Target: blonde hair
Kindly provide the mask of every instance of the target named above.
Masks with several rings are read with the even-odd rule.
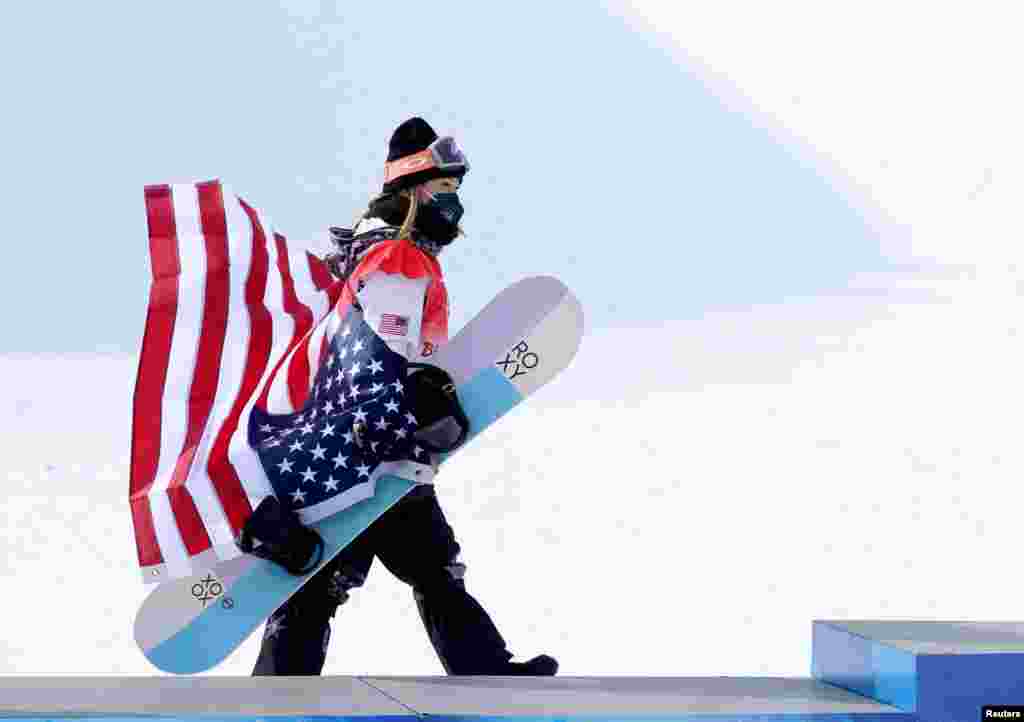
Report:
[[[398,238],[406,238],[410,237],[417,213],[419,204],[419,194],[418,192],[420,185],[413,188],[402,192],[409,200],[409,208],[404,221],[398,233]]]

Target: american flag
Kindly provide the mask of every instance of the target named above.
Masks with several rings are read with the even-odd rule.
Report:
[[[406,459],[429,463],[428,451],[412,441],[417,419],[407,407],[404,381],[407,370],[407,359],[390,349],[366,324],[357,310],[351,308],[343,329],[333,337],[326,360],[322,363],[309,400],[296,414],[269,415],[256,408],[250,418],[250,443],[257,448],[277,498],[287,507],[294,509],[304,523],[313,523],[372,495],[372,484],[386,452],[389,459]]]
[[[387,334],[401,336],[407,335],[408,329],[408,318],[396,314],[384,313],[381,318],[378,331],[382,334]]]
[[[294,478],[272,474],[263,467],[273,448],[256,448],[250,442],[253,415],[282,433],[299,415],[324,412],[309,406],[324,390],[326,369],[321,364],[340,361],[337,332],[350,316],[352,298],[348,287],[336,281],[322,261],[308,252],[291,252],[285,237],[275,231],[267,219],[217,180],[195,184],[153,185],[144,189],[152,278],[133,404],[129,500],[139,563],[145,581],[152,582],[198,573],[221,560],[241,554],[233,541],[261,498],[275,491],[275,483],[294,494]],[[447,338],[447,295],[435,260],[403,241],[384,241],[366,254],[352,281],[378,271],[430,276],[423,328],[424,338],[442,344]],[[362,397],[368,417],[381,416],[375,403],[387,404],[393,397]],[[356,486],[367,481],[358,463],[368,464],[371,456],[364,455],[354,468]],[[368,329],[356,322],[350,329],[366,342]],[[307,508],[314,497],[306,481]],[[339,479],[338,494],[347,491]],[[350,359],[355,346],[346,347]]]

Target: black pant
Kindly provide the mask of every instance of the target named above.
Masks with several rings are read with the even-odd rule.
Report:
[[[323,568],[269,618],[253,675],[320,675],[331,633],[330,621],[339,605],[348,599],[348,591],[363,585],[375,556],[399,579],[412,587],[422,622],[447,675],[500,674],[512,656],[492,621],[480,604],[467,592],[462,577],[466,567],[457,561],[460,549],[438,503],[433,487],[425,484],[413,490],[377,520]]]

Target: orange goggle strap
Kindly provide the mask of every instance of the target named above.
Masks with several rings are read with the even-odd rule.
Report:
[[[437,167],[431,149],[427,149],[385,164],[385,175],[384,182],[388,183],[398,178],[417,172]]]
[[[429,147],[423,150],[385,164],[385,174],[384,183],[388,183],[398,178],[428,169],[466,168],[468,171],[468,164],[464,160],[447,163],[440,163],[433,149],[435,145],[447,138],[441,138]]]

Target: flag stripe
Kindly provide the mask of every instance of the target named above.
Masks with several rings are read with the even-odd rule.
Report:
[[[164,562],[157,539],[148,495],[154,481],[159,460],[161,432],[161,409],[168,369],[170,349],[177,311],[179,262],[177,250],[177,233],[173,210],[171,189],[168,185],[146,186],[144,194],[146,207],[152,275],[146,324],[141,350],[134,397],[132,440],[132,462],[130,474],[130,502],[140,567],[150,567]]]
[[[224,289],[222,296],[225,320],[217,386],[210,400],[211,407],[205,430],[200,438],[191,473],[186,482],[186,486],[195,503],[210,541],[216,548],[233,545],[234,533],[225,509],[236,502],[242,494],[239,485],[221,484],[209,474],[210,453],[219,430],[230,411],[231,402],[241,382],[249,338],[249,329],[243,288],[252,257],[250,224],[234,199],[224,193],[219,184],[210,184],[208,189],[210,204],[201,201],[205,219],[209,217],[212,226],[222,223],[222,228],[212,230],[215,235],[223,234],[226,266],[223,276]],[[198,563],[200,567],[208,561],[204,559]],[[212,555],[214,561],[219,553]]]
[[[230,442],[238,427],[243,408],[256,389],[269,361],[274,332],[272,316],[264,301],[268,286],[269,259],[266,236],[254,210],[242,200],[237,200],[248,220],[251,236],[251,263],[245,283],[245,301],[250,327],[245,364],[241,385],[232,405],[230,412],[218,431],[211,453],[208,471],[216,487],[234,537],[239,532],[252,509],[236,469],[227,456]]]
[[[272,311],[275,321],[275,330],[279,325],[283,327],[285,318],[290,324],[290,333],[275,334],[277,341],[271,355],[271,359],[277,359],[261,384],[262,389],[257,403],[261,406],[276,411],[290,411],[286,374],[279,373],[300,337],[300,319],[293,313],[285,283],[285,276],[281,271],[282,262],[287,264],[287,260],[282,261],[281,254],[282,245],[276,242],[277,235],[269,224],[265,224],[264,229],[268,236],[268,246],[272,257],[269,280],[274,286],[273,293],[268,289],[267,299],[274,304]]]
[[[343,283],[333,276],[324,262],[312,254],[307,254],[311,275],[318,290],[325,290],[327,294],[328,314],[328,326],[321,347],[321,351],[318,365],[324,361],[329,351],[329,343],[338,329],[341,317],[337,313],[338,304],[342,294]]]
[[[328,324],[325,318],[315,327],[306,342],[306,367],[309,373],[306,383],[306,389],[302,401],[304,405],[310,394],[310,391],[314,385],[316,376],[319,370],[319,363],[322,355],[323,345],[326,340],[326,332]]]
[[[332,275],[326,264],[312,253],[306,252],[306,257],[309,268],[309,275],[313,282],[314,286],[317,291],[326,291],[328,295],[330,305],[332,308],[340,296],[341,282]]]
[[[292,321],[291,335],[282,353],[274,357],[278,359],[271,371],[263,388],[263,392],[258,402],[260,406],[270,408],[276,413],[286,413],[292,410],[289,392],[287,363],[302,337],[301,326],[301,319],[296,313],[289,296],[286,276],[281,271],[282,263],[287,264],[287,260],[282,261],[281,245],[273,243],[276,259],[276,273],[271,272],[280,281],[281,303],[282,310]]]
[[[272,403],[274,398],[271,390],[294,339],[297,326],[296,319],[285,311],[284,281],[279,271],[279,245],[272,241],[274,233],[270,222],[255,214],[256,223],[264,237],[268,255],[268,265],[267,288],[263,298],[271,315],[273,327],[273,343],[267,367],[257,385],[258,393],[254,393],[244,408],[241,417],[243,425],[249,418],[253,408],[259,403],[266,408],[269,394]],[[265,496],[273,493],[258,456],[248,444],[247,428],[240,427],[232,436],[229,445],[229,460],[241,480],[250,502],[253,507]],[[280,384],[284,391],[286,396],[286,384]]]
[[[170,574],[189,573],[191,569],[190,555],[180,525],[182,521],[176,512],[182,512],[181,493],[171,491],[175,470],[189,427],[189,398],[199,360],[197,356],[200,340],[204,295],[196,289],[202,289],[207,271],[206,249],[200,226],[198,193],[196,186],[181,186],[171,195],[176,222],[180,271],[176,326],[171,340],[170,359],[162,409],[163,430],[160,457],[155,483],[150,493],[150,503],[154,513],[155,531]]]
[[[282,302],[284,310],[292,319],[294,323],[292,338],[284,355],[280,357],[271,375],[270,383],[266,386],[259,402],[261,406],[267,407],[267,397],[271,402],[268,406],[276,412],[290,412],[296,408],[295,403],[296,394],[293,390],[293,379],[296,375],[291,364],[291,360],[299,344],[312,326],[312,312],[299,302],[296,296],[294,282],[290,272],[288,252],[284,238],[273,232],[274,244],[277,254],[277,267],[282,285]],[[303,374],[297,386],[301,387]],[[280,373],[282,366],[285,373]]]
[[[297,274],[296,283],[296,292],[300,297],[310,299],[310,305],[316,324],[306,343],[305,353],[307,362],[307,377],[301,403],[305,404],[310,394],[319,368],[322,346],[326,339],[327,324],[326,319],[330,310],[327,293],[316,293],[321,289],[314,272],[314,267],[308,260],[311,255],[307,252],[303,252],[306,272]]]
[[[168,488],[172,510],[190,556],[194,556],[211,547],[211,541],[197,509],[194,494],[184,488],[189,479],[197,450],[212,409],[217,390],[227,322],[230,293],[227,230],[224,207],[219,185],[215,183],[197,183],[199,222],[206,265],[201,327],[196,354],[196,363],[188,399],[188,424],[182,448]]]
[[[311,253],[306,252],[306,257],[309,270],[309,276],[313,283],[316,290],[326,292],[326,313],[324,314],[327,319],[315,358],[313,377],[315,377],[315,372],[326,359],[329,352],[330,341],[337,329],[339,317],[333,312],[341,295],[342,283],[332,275],[324,262]],[[314,383],[311,377],[310,386]]]
[[[291,273],[290,262],[283,238],[275,233],[275,239],[279,245],[284,262],[282,273],[285,279],[286,297],[287,301],[296,308],[296,313],[299,320],[297,332],[301,344],[308,343],[308,335],[313,327],[313,314],[309,307],[298,301],[296,283]],[[292,355],[288,362],[287,375],[289,397],[292,409],[299,409],[304,402],[308,391],[310,374],[308,356],[304,348]]]

